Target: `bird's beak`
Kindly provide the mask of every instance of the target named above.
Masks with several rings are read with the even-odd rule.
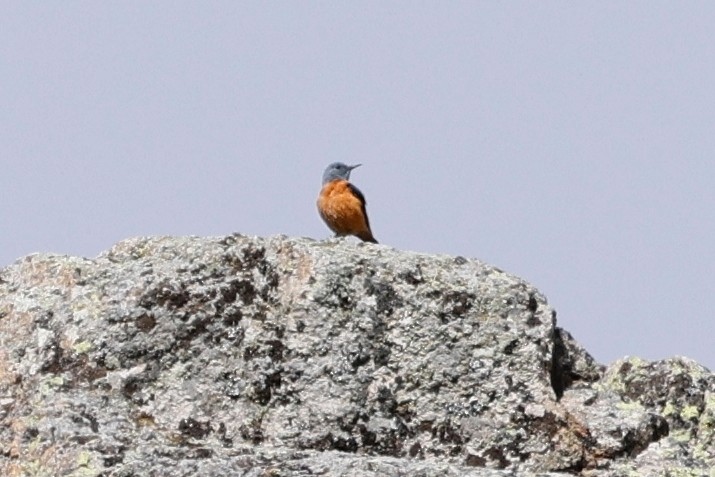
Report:
[[[358,165],[349,166],[349,169],[352,170],[356,168],[361,166],[363,164],[356,164]]]

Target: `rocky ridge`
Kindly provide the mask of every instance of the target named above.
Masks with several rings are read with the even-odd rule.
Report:
[[[31,255],[0,271],[0,475],[139,476],[281,475],[418,476],[530,476],[715,475],[715,379],[710,371],[685,357],[652,362],[627,357],[606,367],[598,364],[567,332],[557,327],[554,312],[538,289],[520,279],[477,260],[411,253],[343,240],[317,241],[284,237],[260,238],[235,235],[221,238],[140,238],[123,241],[95,259],[50,255]]]

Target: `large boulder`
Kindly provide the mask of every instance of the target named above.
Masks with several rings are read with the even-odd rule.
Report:
[[[715,382],[709,370],[683,358],[651,363],[629,357],[606,368],[595,362],[566,331],[556,327],[555,314],[542,294],[527,282],[477,260],[403,252],[386,247],[335,239],[322,242],[278,236],[266,239],[236,235],[222,238],[142,238],[123,241],[95,259],[33,254],[0,272],[0,475],[187,476],[207,475],[483,476],[580,474],[592,476],[645,475],[706,471],[715,466]]]

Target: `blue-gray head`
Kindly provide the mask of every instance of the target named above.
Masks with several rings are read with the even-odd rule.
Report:
[[[323,184],[339,179],[349,180],[350,172],[354,169],[360,166],[361,164],[350,166],[340,162],[336,162],[329,165],[325,170],[323,176]]]

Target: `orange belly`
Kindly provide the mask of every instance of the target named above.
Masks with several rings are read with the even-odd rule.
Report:
[[[363,235],[368,234],[371,236],[366,218],[363,212],[364,208],[359,198],[352,193],[348,186],[348,182],[344,180],[336,180],[325,185],[322,189],[319,196],[317,205],[321,216],[332,231],[339,235]]]

